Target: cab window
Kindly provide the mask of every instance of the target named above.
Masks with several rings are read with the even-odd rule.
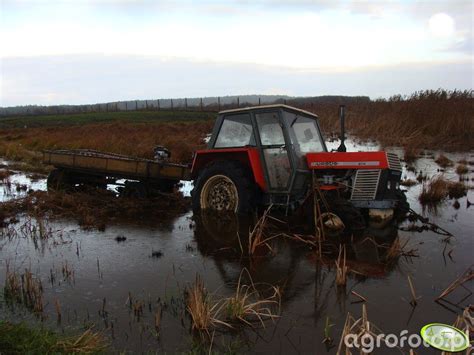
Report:
[[[256,114],[256,119],[258,127],[260,134],[261,144],[264,146],[273,146],[277,145],[280,146],[285,144],[283,132],[279,120],[277,112],[271,112],[267,113]]]
[[[255,146],[255,141],[251,119],[249,114],[240,114],[236,115],[225,116],[214,146],[216,148],[242,147],[249,146]]]

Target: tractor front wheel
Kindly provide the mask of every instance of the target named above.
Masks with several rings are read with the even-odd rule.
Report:
[[[366,222],[364,217],[361,213],[359,209],[353,206],[349,201],[339,198],[333,198],[331,199],[327,199],[329,207],[329,212],[331,212],[338,216],[344,224],[347,231],[351,231],[353,232],[362,230],[366,228]]]
[[[237,213],[247,213],[252,211],[256,205],[255,200],[256,192],[255,185],[247,169],[239,163],[235,162],[216,161],[203,169],[196,180],[192,195],[193,208],[196,209],[236,212]]]

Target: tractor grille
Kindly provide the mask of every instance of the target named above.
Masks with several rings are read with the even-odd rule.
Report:
[[[402,171],[402,167],[400,161],[400,160],[396,154],[392,153],[387,153],[386,152],[389,169],[393,170]]]
[[[374,200],[375,198],[378,186],[381,170],[358,170],[356,173],[355,181],[354,181],[352,193],[351,200]]]

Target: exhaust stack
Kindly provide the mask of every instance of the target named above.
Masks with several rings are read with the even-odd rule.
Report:
[[[344,141],[345,143],[345,107],[344,105],[340,105],[339,108],[339,113],[341,129],[341,133],[340,138],[341,142],[337,150],[339,152],[345,152],[347,151]]]

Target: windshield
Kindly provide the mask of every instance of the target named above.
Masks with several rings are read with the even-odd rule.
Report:
[[[296,155],[298,156],[299,166],[302,167],[306,166],[306,161],[305,154],[311,152],[321,152],[326,151],[324,144],[319,133],[318,126],[315,119],[291,112],[284,112],[284,117],[289,129],[290,136]]]
[[[300,152],[305,154],[311,152],[320,152],[325,151],[319,132],[318,127],[315,120],[311,118],[289,112],[285,112],[285,118],[290,128],[290,136],[294,145]]]

